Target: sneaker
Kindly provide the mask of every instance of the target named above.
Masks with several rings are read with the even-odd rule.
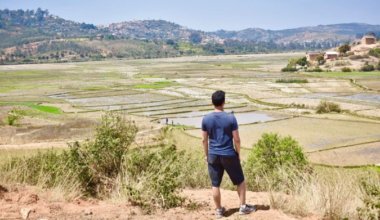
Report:
[[[219,209],[216,209],[216,213],[215,214],[217,219],[224,217],[224,215],[225,211],[226,211],[224,207],[223,207]]]
[[[241,215],[249,214],[256,211],[256,206],[254,206],[246,204],[247,205],[244,205],[240,206],[239,213]]]

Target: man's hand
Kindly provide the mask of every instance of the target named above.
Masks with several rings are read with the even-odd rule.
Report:
[[[233,133],[233,139],[235,147],[235,149],[238,155],[240,161],[240,145],[241,145],[240,141],[240,137],[239,132],[238,130],[234,130]]]
[[[208,135],[207,131],[202,131],[202,142],[204,150],[205,158],[205,159],[207,163],[208,151]]]
[[[206,155],[205,158],[204,158],[206,163],[208,163],[208,157]]]

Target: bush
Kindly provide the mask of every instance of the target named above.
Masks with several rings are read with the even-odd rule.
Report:
[[[52,150],[27,158],[14,158],[8,163],[0,167],[2,177],[7,173],[6,178],[14,181],[49,188],[58,187],[71,194],[75,192],[75,197],[82,195],[94,197],[109,197],[113,195],[124,196],[134,204],[142,206],[143,208],[157,206],[164,208],[168,208],[180,205],[184,201],[177,193],[177,189],[184,184],[181,178],[182,172],[188,159],[172,145],[159,144],[154,149],[129,149],[137,132],[137,128],[133,122],[124,119],[120,114],[111,112],[104,115],[100,124],[96,130],[95,139],[81,144],[77,142],[71,145],[69,149],[60,153]]]
[[[124,120],[120,114],[114,113],[108,113],[102,117],[102,121],[96,130],[95,140],[86,142],[82,145],[77,142],[69,146],[69,149],[60,154],[54,151],[50,151],[33,156],[29,158],[14,158],[4,169],[15,173],[12,178],[23,183],[35,185],[40,185],[44,187],[53,187],[60,182],[65,182],[64,179],[69,175],[73,182],[77,182],[81,185],[79,190],[86,195],[95,196],[101,196],[111,191],[114,186],[114,180],[120,171],[122,160],[134,138],[138,128],[132,122]]]
[[[296,64],[302,66],[303,67],[307,65],[308,63],[307,58],[306,57],[303,57],[299,58],[296,62]]]
[[[376,220],[380,219],[380,185],[378,184],[372,184],[365,181],[362,181],[361,187],[364,194],[364,196],[363,200],[364,206],[357,209],[361,220],[362,219]]]
[[[373,48],[375,49],[371,49],[368,54],[368,55],[373,56],[379,58],[380,58],[380,48]]]
[[[288,66],[286,67],[281,69],[282,72],[296,72],[297,70],[297,68]]]
[[[152,206],[158,206],[164,208],[169,208],[179,206],[184,201],[182,197],[178,196],[177,191],[181,184],[179,178],[183,161],[181,161],[183,154],[177,152],[175,146],[168,146],[170,147],[161,146],[160,150],[156,151],[152,151],[140,149],[133,150],[126,158],[125,162],[123,164],[123,171],[121,175],[121,183],[122,185],[121,192],[126,194],[128,199],[134,204],[141,206],[147,211],[151,210]]]
[[[249,187],[258,190],[276,189],[280,184],[286,184],[279,178],[278,171],[281,169],[286,169],[290,168],[296,170],[302,170],[307,167],[308,163],[303,151],[297,141],[290,137],[282,137],[277,134],[269,133],[265,133],[257,143],[253,147],[249,154],[247,161],[244,165],[244,169],[248,180],[247,182]]]
[[[374,65],[371,65],[367,63],[363,65],[360,70],[364,72],[368,72],[376,70],[375,69]]]
[[[321,65],[325,64],[326,60],[325,60],[323,55],[318,55],[316,59],[319,65]]]
[[[352,72],[351,68],[347,67],[344,67],[340,70],[343,72]]]
[[[338,48],[338,50],[341,54],[345,54],[347,52],[351,50],[351,49],[350,45],[346,44],[343,45]]]
[[[380,60],[379,63],[377,65],[377,70],[380,70]]]
[[[23,114],[22,110],[21,110],[17,108],[13,108],[12,110],[8,112],[6,119],[5,119],[7,124],[11,126],[16,125],[19,121],[20,120],[23,118]]]
[[[319,105],[317,107],[317,113],[320,114],[333,112],[340,113],[341,111],[341,109],[339,105],[335,103],[325,101],[321,101]]]

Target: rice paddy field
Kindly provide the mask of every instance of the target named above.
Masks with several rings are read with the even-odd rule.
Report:
[[[163,126],[177,126],[176,144],[181,148],[191,151],[201,151],[200,132],[200,123],[203,116],[213,110],[210,98],[213,91],[221,89],[227,92],[226,111],[235,113],[239,123],[244,153],[254,145],[264,132],[273,132],[294,137],[304,148],[312,162],[319,164],[348,166],[380,164],[380,72],[364,73],[360,72],[342,73],[335,72],[317,73],[283,73],[279,70],[285,66],[290,58],[303,56],[302,52],[301,53],[275,54],[189,57],[141,60],[113,60],[94,62],[0,66],[0,157],[14,154],[27,155],[33,153],[37,149],[55,148],[59,149],[67,146],[67,142],[80,141],[92,137],[96,125],[103,112],[110,110],[121,111],[129,118],[137,122],[139,129],[136,145],[150,144]],[[316,114],[316,108],[322,100],[339,104],[343,113]],[[16,124],[11,126],[7,120],[11,111],[16,109],[22,117]]]

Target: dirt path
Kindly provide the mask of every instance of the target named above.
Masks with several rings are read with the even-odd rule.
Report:
[[[31,187],[14,187],[10,189],[0,186],[0,219],[21,219],[21,212],[29,213],[28,219],[120,219],[215,219],[212,202],[211,191],[207,189],[193,190],[184,190],[181,194],[199,205],[199,208],[192,210],[183,207],[166,210],[158,210],[152,214],[144,214],[139,207],[133,206],[126,202],[114,201],[84,200],[79,199],[69,202],[59,199],[51,192],[41,191]],[[223,189],[222,194],[223,205],[227,208],[227,216],[223,219],[266,219],[270,220],[275,219],[283,220],[298,219],[290,216],[278,210],[271,209],[269,206],[269,197],[268,193],[262,193],[248,192],[247,199],[250,203],[258,205],[258,211],[246,216],[239,216],[237,211],[238,203],[236,192]]]

